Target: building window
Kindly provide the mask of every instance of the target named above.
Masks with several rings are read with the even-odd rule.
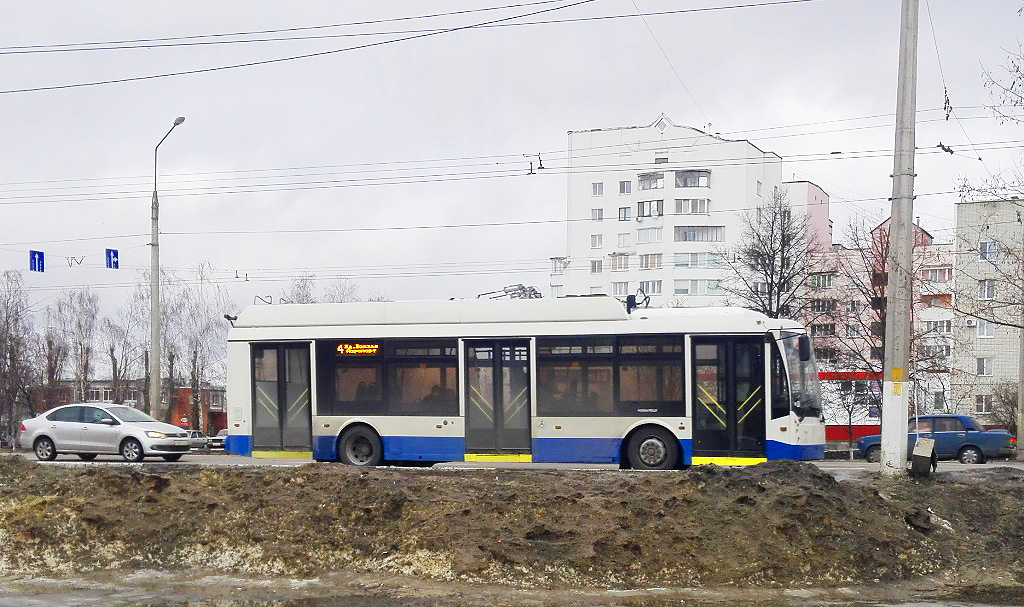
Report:
[[[710,187],[710,171],[706,170],[690,170],[686,171],[675,171],[675,187]]]
[[[630,245],[630,233],[619,233],[617,241],[618,242],[617,247],[620,248],[628,248]]]
[[[618,255],[612,255],[610,259],[611,261],[610,267],[611,271],[620,271],[629,269],[629,255],[620,254]]]
[[[674,256],[674,267],[711,268],[719,268],[724,266],[724,259],[722,255],[708,252],[702,252],[698,253],[676,253]]]
[[[984,279],[978,281],[978,300],[991,300],[995,299],[996,289],[996,283],[994,279]]]
[[[591,295],[599,295],[604,294],[604,291],[602,287],[598,286],[592,286],[589,291]]]
[[[849,300],[846,307],[848,312],[855,313],[859,313],[861,306],[861,302],[858,300]]]
[[[837,359],[837,352],[835,348],[830,348],[825,347],[814,349],[816,361],[820,363],[835,363]]]
[[[752,283],[751,289],[755,294],[760,295],[767,295],[769,291],[769,286],[767,282],[760,281]]]
[[[640,217],[658,217],[663,216],[663,200],[653,200],[649,201],[643,201],[638,203],[637,216]]]
[[[931,268],[922,270],[922,279],[930,282],[937,283],[948,282],[952,277],[952,267],[943,267],[941,268]]]
[[[592,221],[603,221],[603,209],[597,208],[592,209],[592,213],[591,218]]]
[[[722,289],[718,280],[691,279],[676,279],[673,286],[675,295],[704,295],[715,296],[724,294]]]
[[[762,196],[762,191],[763,185],[761,181],[756,181],[755,191],[757,196]]]
[[[978,376],[993,376],[993,357],[976,357],[976,368]]]
[[[655,157],[654,162],[656,164],[663,164],[668,163],[669,160],[668,157]]]
[[[709,199],[676,199],[675,204],[676,210],[676,214],[709,214]]]
[[[603,182],[596,182],[592,184],[592,196],[603,196]]]
[[[978,319],[977,326],[977,337],[982,338],[995,338],[995,323],[991,321],[983,319]]]
[[[833,299],[814,299],[811,303],[811,312],[834,312],[837,308],[837,301]]]
[[[979,243],[979,260],[994,262],[997,260],[998,252],[998,247],[996,242],[990,241],[984,241]]]
[[[942,412],[946,410],[946,400],[944,391],[933,391],[933,410]]]
[[[888,272],[872,272],[872,286],[888,286]]]
[[[618,210],[618,221],[630,221],[632,218],[632,214],[631,207],[620,207]]]
[[[884,356],[884,351],[883,347],[872,346],[870,350],[870,358],[874,360],[883,360]]]
[[[603,260],[592,260],[590,263],[590,274],[601,274],[603,270]]]
[[[640,191],[664,188],[664,173],[648,173],[639,175],[638,180],[638,187]]]
[[[937,345],[926,345],[921,348],[921,353],[924,358],[946,358],[951,354],[951,349],[950,345],[941,344]]]
[[[878,321],[874,321],[870,323],[870,332],[872,336],[880,337],[884,337],[885,333],[885,327],[884,323]]]
[[[836,273],[815,273],[810,276],[810,280],[812,288],[833,288],[835,285],[835,281]]]
[[[592,234],[591,237],[591,248],[601,248],[603,243],[603,235],[599,234]]]
[[[993,410],[993,396],[990,394],[984,395],[976,395],[976,413],[981,414],[991,414]]]
[[[646,254],[640,255],[640,269],[658,269],[662,268],[662,263],[663,255],[659,253],[660,254]]]
[[[628,282],[613,282],[612,284],[613,296],[624,296],[628,295]]]
[[[676,226],[674,230],[674,238],[675,242],[720,242],[724,241],[724,226]]]
[[[551,272],[552,275],[559,275],[563,274],[569,263],[567,259],[563,257],[550,258],[552,263]]]
[[[856,325],[846,325],[846,337],[859,337],[861,334],[861,328]]]
[[[952,321],[950,320],[942,320],[938,321],[926,321],[925,324],[926,332],[943,333],[950,333]]]
[[[619,181],[619,191],[620,195],[626,195],[631,193],[631,181]]]
[[[563,285],[551,285],[551,296],[554,298],[559,298],[563,296]]]
[[[651,295],[661,295],[662,291],[662,280],[655,280],[651,281],[640,281],[640,289],[644,294]]]
[[[86,395],[86,402],[98,402],[102,400],[102,390],[98,388],[88,388]]]
[[[835,324],[831,323],[823,323],[821,324],[811,324],[811,336],[835,336]]]
[[[645,228],[637,230],[637,244],[659,243],[662,242],[662,227],[657,227],[655,228]]]
[[[886,309],[887,305],[887,297],[871,297],[871,305],[872,309],[881,311]]]

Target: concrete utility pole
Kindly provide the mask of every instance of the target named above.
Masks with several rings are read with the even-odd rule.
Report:
[[[888,273],[884,356],[881,452],[881,471],[884,476],[899,476],[906,474],[908,424],[910,341],[912,314],[913,245],[916,236],[913,221],[917,60],[919,0],[903,0],[902,5],[894,162],[888,256],[886,267]]]
[[[150,414],[155,414],[160,407],[161,400],[161,382],[160,305],[159,283],[160,279],[159,252],[159,229],[158,225],[159,209],[157,186],[157,155],[159,147],[175,128],[184,122],[185,117],[178,117],[165,135],[154,148],[154,183],[151,210],[151,341],[149,362],[150,370],[149,392],[151,409]]]

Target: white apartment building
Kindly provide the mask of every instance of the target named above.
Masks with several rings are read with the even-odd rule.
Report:
[[[651,307],[721,305],[725,298],[720,285],[725,270],[722,257],[742,234],[741,214],[762,205],[776,188],[786,188],[793,210],[808,212],[817,242],[831,243],[831,228],[828,218],[828,195],[809,181],[784,181],[782,158],[745,140],[729,140],[689,127],[677,125],[663,114],[647,126],[572,131],[568,133],[567,255],[551,258],[550,295],[554,297],[602,293],[621,297],[642,292],[651,297]]]
[[[1015,389],[1019,384],[1020,330],[1012,325],[1019,325],[1021,316],[1021,267],[1023,259],[1021,213],[1024,213],[1024,200],[961,201],[956,204],[956,316],[954,330],[958,347],[955,358],[953,382],[953,393],[960,412],[976,414],[985,422],[999,405],[997,393],[1000,387]]]

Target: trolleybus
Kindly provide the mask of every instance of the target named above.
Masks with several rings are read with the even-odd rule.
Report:
[[[669,469],[704,463],[743,465],[777,459],[822,459],[825,441],[817,373],[809,337],[801,324],[738,308],[625,309],[619,300],[605,295],[573,298],[522,300],[470,300],[250,306],[240,313],[228,336],[228,453],[269,457],[287,454],[358,465],[410,462],[472,461],[613,463],[632,468]]]

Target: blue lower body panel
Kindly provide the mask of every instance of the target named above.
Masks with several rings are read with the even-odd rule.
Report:
[[[315,461],[336,461],[339,459],[337,449],[337,438],[333,436],[313,436],[312,457]]]
[[[561,463],[618,463],[622,439],[592,438],[537,438],[532,440],[532,462]]]
[[[465,440],[461,437],[392,437],[382,436],[384,451],[384,459],[388,461],[432,461],[436,462],[453,461],[463,461],[465,457]]]
[[[247,456],[251,456],[253,448],[252,437],[248,435],[229,435],[225,437],[225,452],[236,455]]]
[[[769,440],[766,443],[766,458],[769,460],[819,460],[824,459],[825,445],[792,445],[775,441]]]
[[[683,466],[690,466],[692,463],[693,451],[691,439],[681,439],[679,440],[681,455],[680,464]]]

